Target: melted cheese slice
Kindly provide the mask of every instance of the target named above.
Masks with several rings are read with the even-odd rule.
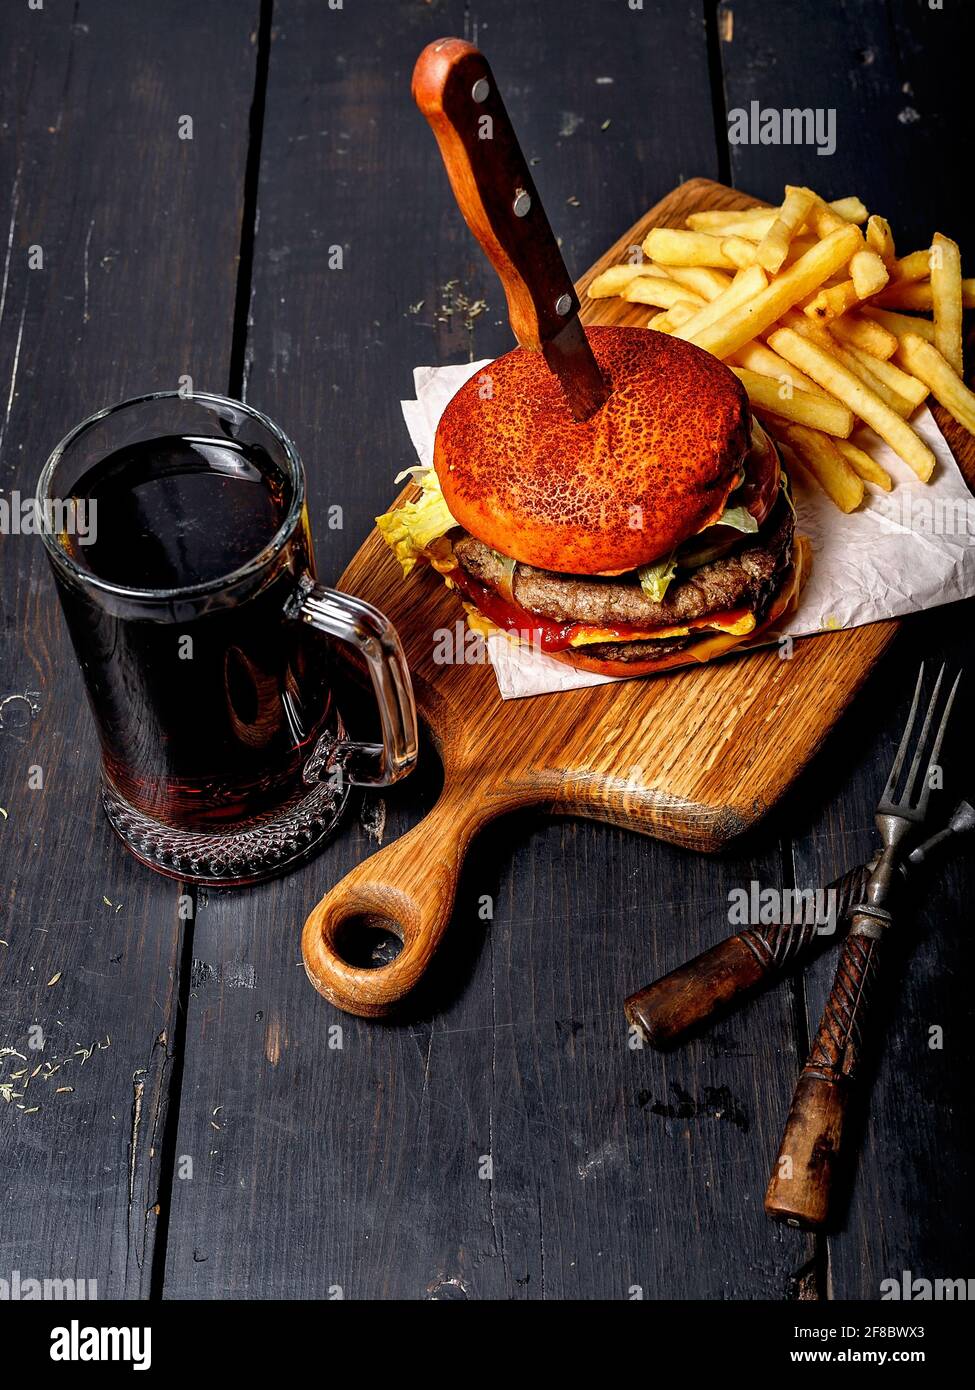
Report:
[[[692,630],[706,629],[741,637],[748,634],[756,627],[755,615],[736,610],[709,615],[704,619],[690,620],[686,625],[629,631],[622,637],[618,629],[600,628],[594,625],[580,624],[579,629],[571,638],[569,646],[576,647],[605,642],[627,642],[685,636],[690,634]]]
[[[467,622],[469,629],[486,639],[497,634],[511,637],[517,643],[517,634],[509,634],[495,624],[483,614],[470,601],[462,600],[467,617]]]

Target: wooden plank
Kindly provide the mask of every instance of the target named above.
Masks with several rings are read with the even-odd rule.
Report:
[[[65,430],[93,410],[127,395],[175,385],[185,372],[201,387],[225,387],[229,366],[249,101],[253,81],[255,4],[177,2],[166,6],[4,6],[4,83],[0,180],[4,258],[0,313],[0,482],[31,496],[43,460]],[[0,1057],[0,1081],[27,1067],[27,1093],[1,1107],[2,1275],[94,1279],[100,1297],[146,1297],[151,1284],[177,997],[179,953],[178,886],[147,873],[118,846],[96,802],[97,748],[77,669],[38,539],[9,536],[0,549],[1,820],[4,910],[0,938],[0,1043],[25,1055]],[[177,120],[192,114],[194,140],[178,139]],[[28,268],[30,247],[41,247],[44,268]],[[30,768],[41,768],[43,789],[28,784]]]
[[[754,101],[760,109],[835,112],[835,153],[819,156],[814,145],[730,144],[731,169],[735,185],[772,202],[780,202],[784,183],[807,182],[828,198],[858,193],[870,209],[888,217],[903,253],[928,244],[935,229],[959,239],[971,224],[970,199],[959,171],[965,167],[967,76],[962,67],[970,47],[970,15],[963,5],[934,10],[910,0],[862,0],[854,5],[825,5],[785,27],[763,0],[737,0],[718,10],[733,17],[718,25],[726,112],[749,111]]]
[[[194,1182],[176,1183],[167,1270],[167,1296],[324,1297],[337,1285],[350,1297],[458,1298],[625,1297],[634,1285],[648,1297],[786,1297],[811,1245],[793,1232],[769,1232],[756,1214],[773,1136],[768,1092],[786,1089],[790,1005],[779,992],[695,1047],[667,1060],[627,1049],[621,999],[636,986],[727,931],[728,888],[776,873],[777,849],[710,862],[600,824],[539,822],[525,814],[488,829],[472,850],[453,924],[435,970],[408,1019],[377,1025],[337,1014],[313,994],[302,974],[296,933],[312,901],[376,845],[360,818],[306,872],[246,893],[211,895],[196,921],[197,986],[190,1002],[179,1150],[207,1153]],[[412,461],[396,400],[410,392],[413,364],[497,353],[510,344],[500,294],[455,211],[431,136],[408,99],[411,61],[430,38],[465,30],[462,4],[397,9],[362,2],[339,13],[295,0],[278,0],[264,139],[248,395],[291,429],[306,457],[322,574],[337,577],[389,496],[390,475]],[[571,263],[581,267],[676,178],[715,168],[704,49],[698,6],[563,7],[568,43],[551,43],[552,8],[496,3],[475,37],[487,50]],[[422,771],[383,798],[368,800],[365,822],[392,838],[417,821],[435,797],[438,771],[427,750]],[[491,305],[467,329],[456,292]],[[327,270],[330,244],[347,246],[345,271]],[[344,530],[327,530],[327,507],[344,506]],[[484,1154],[494,1156],[494,1178],[478,1177]],[[492,898],[493,921],[480,918],[483,897]]]
[[[765,107],[835,107],[838,137],[836,155],[822,159],[809,147],[732,146],[735,181],[774,201],[785,181],[810,183],[829,197],[855,192],[890,219],[898,245],[906,252],[943,229],[970,252],[975,243],[975,218],[956,171],[966,164],[967,89],[961,72],[969,18],[961,8],[933,11],[905,0],[817,8],[815,24],[784,27],[765,7],[749,1],[734,4],[733,40],[720,48],[728,109],[757,100]],[[972,1234],[971,1215],[957,1197],[965,1191],[972,1165],[967,1096],[971,1061],[971,1001],[957,986],[967,967],[967,943],[952,930],[975,890],[973,858],[962,853],[942,874],[893,962],[885,997],[887,1034],[875,1079],[854,1191],[842,1233],[829,1241],[829,1285],[833,1297],[876,1299],[881,1280],[909,1268],[918,1276],[941,1277],[964,1265]],[[799,821],[792,866],[799,886],[819,886],[872,853],[877,841],[872,815],[902,728],[919,662],[963,664],[975,604],[968,603],[917,617],[910,624],[782,813]],[[804,1010],[807,1031],[815,1030],[832,982],[836,956],[831,951],[807,974]],[[956,742],[942,814],[953,796],[970,796],[972,768]],[[955,1041],[940,1051],[928,1048],[928,1028],[938,1025]]]

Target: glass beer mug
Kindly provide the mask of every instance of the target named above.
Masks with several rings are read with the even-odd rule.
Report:
[[[417,753],[416,715],[408,669],[395,628],[374,606],[317,583],[302,465],[293,443],[269,419],[248,405],[215,395],[165,392],[130,400],[85,419],[55,448],[41,475],[36,498],[40,527],[100,738],[103,806],[115,831],[138,860],[163,874],[212,887],[248,884],[293,867],[321,845],[341,815],[351,785],[386,786],[413,769]],[[382,744],[350,742],[332,693],[331,640],[350,644],[366,664],[379,710]]]

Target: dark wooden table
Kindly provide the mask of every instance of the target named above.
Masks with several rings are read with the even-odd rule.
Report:
[[[525,816],[499,823],[474,846],[443,961],[408,1019],[378,1024],[339,1015],[312,992],[301,969],[297,935],[308,906],[372,848],[384,808],[386,840],[415,822],[437,793],[436,762],[349,821],[330,848],[302,872],[255,890],[191,895],[142,869],[116,843],[96,803],[97,754],[90,719],[39,541],[0,536],[0,882],[0,1045],[63,1066],[0,1110],[0,1276],[96,1278],[100,1297],[510,1299],[610,1298],[875,1299],[886,1276],[966,1277],[970,1272],[972,861],[958,856],[939,877],[884,991],[887,1027],[845,1228],[828,1240],[770,1226],[760,1203],[795,1077],[832,976],[832,957],[670,1057],[627,1049],[622,996],[727,933],[728,889],[751,881],[819,886],[870,852],[872,812],[907,706],[918,659],[969,656],[972,604],[913,619],[795,792],[750,841],[707,860],[606,826]],[[244,396],[285,425],[306,457],[322,575],[336,577],[392,494],[392,475],[413,461],[397,402],[411,393],[413,365],[495,354],[511,346],[500,289],[456,213],[431,135],[409,101],[411,64],[430,38],[462,33],[488,50],[570,267],[578,274],[647,207],[685,177],[706,174],[775,201],[787,179],[834,197],[855,192],[890,218],[904,252],[944,229],[972,255],[966,7],[956,0],[935,11],[919,0],[649,1],[395,0],[46,0],[42,9],[3,5],[0,351],[0,488],[29,492],[54,441],[94,407],[191,377],[195,387]],[[726,111],[749,104],[836,108],[837,149],[727,146]],[[957,743],[947,770],[959,793],[972,794],[971,768]],[[489,309],[469,323],[462,304],[484,297]],[[489,927],[476,912],[483,893],[496,902]],[[328,530],[326,509],[338,504],[345,526]],[[331,246],[344,247],[344,270],[329,270]]]

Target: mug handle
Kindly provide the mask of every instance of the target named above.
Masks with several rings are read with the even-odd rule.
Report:
[[[326,751],[328,766],[340,766],[343,774],[353,785],[378,787],[390,785],[408,774],[416,764],[418,747],[417,716],[409,670],[397,630],[385,615],[368,602],[319,584],[307,575],[302,580],[289,616],[331,637],[348,643],[365,659],[380,713],[383,744],[330,739]],[[315,750],[305,770],[305,781],[317,781],[319,756]]]

